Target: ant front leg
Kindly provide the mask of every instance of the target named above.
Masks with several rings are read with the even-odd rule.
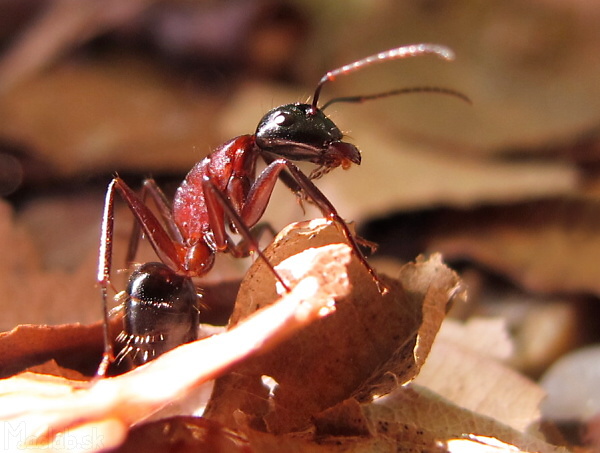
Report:
[[[108,186],[106,194],[101,227],[101,238],[99,250],[97,281],[101,289],[103,305],[103,322],[104,351],[102,360],[97,371],[97,377],[104,377],[109,366],[114,360],[114,353],[110,337],[109,326],[110,318],[108,304],[108,289],[111,285],[110,280],[110,275],[112,264],[112,251],[114,231],[114,213],[115,193],[119,193],[135,216],[137,222],[148,238],[159,258],[171,268],[176,270],[180,268],[181,245],[172,240],[156,217],[140,198],[120,178],[115,177]]]
[[[263,214],[277,180],[280,179],[295,192],[301,190],[309,200],[313,202],[327,219],[336,223],[354,251],[359,260],[365,267],[373,278],[380,292],[384,295],[388,290],[385,285],[381,282],[374,269],[370,266],[360,248],[357,240],[350,230],[346,222],[342,219],[333,205],[309,178],[293,163],[285,159],[279,158],[271,161],[256,179],[248,194],[241,216],[249,225],[258,221]]]

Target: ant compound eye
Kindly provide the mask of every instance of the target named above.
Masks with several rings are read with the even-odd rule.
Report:
[[[273,121],[278,125],[282,127],[288,127],[292,125],[295,121],[294,116],[288,113],[284,112],[281,113],[275,117]]]

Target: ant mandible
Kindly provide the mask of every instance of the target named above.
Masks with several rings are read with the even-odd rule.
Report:
[[[361,162],[361,154],[355,145],[342,141],[343,133],[322,111],[334,102],[358,102],[410,92],[439,92],[452,95],[466,100],[465,96],[452,90],[430,87],[407,88],[370,95],[335,98],[319,108],[318,101],[323,85],[339,76],[348,74],[372,64],[401,58],[432,54],[447,60],[453,60],[453,51],[443,46],[432,44],[419,44],[395,48],[365,58],[326,73],[318,83],[310,104],[287,104],[271,110],[260,121],[254,134],[240,136],[225,143],[193,167],[177,190],[172,205],[152,178],[145,180],[139,196],[118,176],[111,181],[107,189],[102,224],[97,281],[101,287],[104,311],[104,356],[97,374],[103,376],[114,357],[108,330],[108,288],[110,284],[115,194],[119,193],[136,218],[126,262],[133,263],[141,231],[149,241],[161,263],[145,263],[130,276],[124,308],[124,330],[118,339],[126,344],[118,357],[122,358],[131,353],[133,365],[139,365],[180,344],[196,339],[198,319],[196,291],[191,279],[205,274],[213,267],[216,252],[229,253],[235,257],[245,257],[254,251],[264,260],[286,290],[287,286],[262,253],[250,230],[262,217],[278,178],[293,191],[315,204],[325,217],[337,225],[382,292],[387,291],[364,256],[356,239],[333,205],[312,181],[339,166],[345,169]],[[313,162],[318,167],[307,177],[292,161]],[[154,202],[162,222],[145,203],[148,197]],[[244,238],[237,244],[230,238],[227,227]],[[256,163],[260,156],[268,166],[257,175]]]

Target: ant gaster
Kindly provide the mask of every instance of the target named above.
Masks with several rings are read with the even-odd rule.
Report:
[[[195,340],[198,336],[199,314],[197,306],[198,295],[192,280],[188,277],[176,274],[163,263],[150,262],[139,265],[132,273],[124,294],[125,300],[123,304],[124,313],[123,330],[115,341],[124,345],[115,360],[119,363],[123,361],[130,367],[140,365],[179,345]]]
[[[325,217],[337,225],[382,292],[387,291],[359,248],[357,240],[331,203],[312,181],[340,165],[344,169],[361,162],[360,151],[352,144],[342,141],[343,133],[322,111],[334,102],[357,102],[410,92],[439,92],[465,99],[464,95],[451,90],[429,87],[408,88],[370,95],[336,98],[318,108],[319,96],[324,83],[375,63],[432,53],[446,60],[454,59],[452,51],[445,47],[432,44],[420,44],[396,48],[367,57],[329,72],[320,79],[310,104],[289,104],[272,109],[260,121],[254,134],[240,136],[225,143],[193,167],[177,190],[172,205],[152,179],[145,180],[139,196],[122,179],[115,177],[108,186],[103,216],[97,280],[101,287],[104,306],[105,327],[104,331],[105,353],[97,375],[103,376],[114,357],[108,331],[107,289],[110,285],[115,192],[122,197],[136,219],[127,256],[128,263],[133,262],[141,231],[145,235],[162,263],[146,263],[131,275],[124,305],[124,332],[118,337],[125,345],[120,356],[131,354],[131,359],[136,366],[179,344],[197,339],[197,295],[191,278],[204,275],[211,269],[217,252],[229,253],[236,257],[244,257],[255,251],[264,260],[284,288],[288,287],[263,255],[250,231],[263,215],[278,178],[293,191],[315,204]],[[292,161],[304,161],[316,164],[317,168],[307,177]],[[240,243],[233,242],[228,233],[228,228],[243,237]],[[257,175],[256,163],[260,157],[268,166]],[[146,204],[147,197],[153,200],[161,221]]]

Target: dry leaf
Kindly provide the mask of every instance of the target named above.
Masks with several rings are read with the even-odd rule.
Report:
[[[401,284],[389,278],[383,278],[390,291],[382,296],[371,276],[355,257],[349,268],[349,278],[354,288],[349,296],[336,300],[336,314],[314,324],[270,352],[236,367],[232,374],[218,380],[206,416],[233,427],[239,414],[235,409],[241,410],[254,426],[263,426],[265,430],[276,433],[296,431],[306,428],[314,415],[352,396],[367,402],[374,395],[380,395],[413,378],[422,364],[445,313],[446,307],[458,288],[458,277],[442,264],[438,256],[427,261],[423,260],[406,266],[401,275]],[[295,250],[327,243],[345,241],[337,226],[321,219],[287,228],[265,252],[270,261],[276,263]],[[243,281],[232,319],[233,325],[276,296],[261,299],[257,296],[273,286],[273,276],[260,269],[265,266],[258,261]],[[261,382],[261,376],[267,376],[276,382],[270,395]]]
[[[509,334],[506,320],[499,318],[471,318],[463,323],[451,318],[447,318],[442,325],[436,338],[436,342],[452,343],[459,346],[480,354],[485,357],[493,358],[500,361],[505,361],[513,357],[514,345],[511,337]]]
[[[371,403],[359,404],[356,400],[350,399],[321,414],[315,420],[316,430],[280,435],[261,432],[248,426],[244,426],[249,441],[253,449],[262,453],[285,451],[312,451],[320,453],[362,452],[424,452],[471,451],[479,453],[510,452],[566,453],[567,449],[553,446],[537,436],[517,431],[492,418],[461,408],[427,389],[418,385],[410,384],[397,389],[392,393]],[[469,448],[473,450],[460,450],[460,447]]]
[[[518,204],[511,206],[489,206],[470,211],[450,211],[438,215],[429,242],[429,249],[440,251],[449,259],[468,258],[509,277],[531,291],[541,293],[585,293],[600,294],[600,281],[597,277],[597,257],[600,252],[600,204],[593,200],[574,199],[570,200],[551,200]]]
[[[136,58],[115,60],[101,60],[68,62],[47,71],[42,77],[34,78],[2,96],[0,104],[0,134],[4,139],[32,149],[57,168],[59,174],[65,176],[97,172],[104,167],[109,172],[134,168],[138,171],[154,169],[183,171],[220,141],[213,134],[214,130],[211,126],[222,102],[209,92],[190,92],[184,84],[165,76],[153,62]]]
[[[405,425],[418,427],[424,437],[429,437],[435,439],[435,444],[444,443],[457,438],[468,439],[470,435],[483,436],[499,439],[503,442],[516,447],[514,451],[532,451],[553,453],[567,450],[550,445],[539,437],[516,430],[490,417],[459,407],[433,392],[419,385],[411,384],[377,401],[373,404],[363,407],[365,415],[379,432],[385,432],[391,435],[396,431],[400,434]]]
[[[15,327],[12,331],[0,333],[0,377],[6,377],[30,367],[52,359],[57,361],[63,366],[83,371],[93,372],[98,365],[97,361],[103,348],[102,337],[102,324],[98,322],[87,326],[77,324],[56,326],[32,325],[22,325]]]
[[[32,236],[31,230],[21,221],[15,220],[12,208],[0,199],[0,250],[5,251],[0,262],[0,304],[3,314],[0,324],[0,330],[12,329],[15,325],[35,323],[44,324],[63,324],[69,322],[92,322],[101,316],[100,293],[95,285],[96,250],[91,249],[87,255],[80,249],[78,259],[71,272],[60,268],[48,269],[39,244]],[[35,231],[42,235],[54,236],[42,229]],[[71,239],[75,240],[74,234]]]
[[[332,442],[336,439],[359,439],[356,444],[364,447],[361,451],[368,451],[387,442],[409,451],[433,450],[443,447],[454,451],[461,446],[476,448],[497,448],[501,451],[542,451],[555,452],[556,448],[546,443],[537,432],[539,418],[539,404],[544,394],[540,387],[496,360],[494,355],[506,353],[506,334],[497,321],[474,320],[464,326],[450,321],[451,329],[442,328],[420,373],[413,382],[369,404],[359,404],[354,400],[348,400],[317,416],[315,434],[319,441]],[[489,354],[481,349],[479,336],[486,325],[491,327],[486,334],[486,342],[496,341],[505,346]]]
[[[475,350],[464,343],[458,343],[443,337],[438,337],[425,364],[414,382],[425,387],[459,406],[479,414],[487,416],[520,432],[525,432],[540,421],[540,404],[545,396],[543,389],[525,377],[475,347]],[[492,331],[469,337],[467,328],[463,328],[464,338],[461,342],[469,341],[474,345],[480,342],[480,336],[487,337],[484,341],[496,338]]]
[[[197,417],[177,417],[172,419],[147,423],[132,429],[123,445],[118,449],[118,453],[135,453],[139,452],[150,453],[198,453],[202,452],[213,453],[249,453],[248,442],[245,438],[213,421]]]

